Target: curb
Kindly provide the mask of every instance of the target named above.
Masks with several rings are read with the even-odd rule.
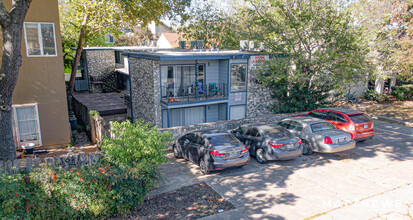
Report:
[[[374,115],[370,115],[372,118],[373,119],[389,122],[397,124],[404,126],[411,127],[413,127],[413,123],[400,120],[390,118],[382,116]]]

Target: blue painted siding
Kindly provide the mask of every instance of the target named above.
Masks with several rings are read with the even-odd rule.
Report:
[[[219,108],[218,104],[214,104],[216,105],[209,105],[206,107],[207,111],[206,109],[207,118],[206,122],[213,122],[218,121],[219,116],[218,111],[219,113]]]

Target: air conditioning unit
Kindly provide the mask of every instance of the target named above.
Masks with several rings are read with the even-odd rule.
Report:
[[[186,41],[179,41],[179,49],[186,49]]]
[[[241,40],[240,43],[240,50],[248,50],[249,42],[248,40]]]
[[[190,44],[190,48],[192,49],[196,49],[196,41],[191,41]]]
[[[255,47],[254,48],[255,44],[254,41],[249,41],[249,47],[248,45],[249,50],[253,50]]]
[[[196,46],[197,48],[195,49],[203,49],[204,48],[203,44],[203,40],[196,40]]]

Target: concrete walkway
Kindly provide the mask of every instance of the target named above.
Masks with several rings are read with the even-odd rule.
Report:
[[[413,128],[379,122],[375,122],[376,138],[357,144],[357,148],[346,152],[331,154],[315,154],[308,156],[303,156],[295,160],[273,162],[263,165],[257,163],[254,158],[250,164],[242,168],[226,170],[221,172],[216,172],[206,176],[201,175],[199,168],[195,165],[182,159],[177,160],[169,153],[170,162],[163,167],[166,174],[166,183],[153,194],[165,192],[203,181],[235,205],[236,209],[205,218],[204,219],[329,219],[371,219],[378,218],[399,219],[412,219],[413,189]]]

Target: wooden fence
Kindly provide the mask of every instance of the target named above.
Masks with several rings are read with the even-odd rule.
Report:
[[[24,171],[28,173],[32,172],[34,170],[43,166],[56,167],[60,167],[69,171],[71,168],[80,167],[97,163],[100,157],[100,152],[92,153],[92,152],[88,154],[82,153],[70,155],[63,155],[59,157],[51,157],[45,158],[43,162],[38,158],[34,158],[20,159],[12,161],[5,161],[7,162],[0,161],[0,174],[6,173],[10,175]]]

